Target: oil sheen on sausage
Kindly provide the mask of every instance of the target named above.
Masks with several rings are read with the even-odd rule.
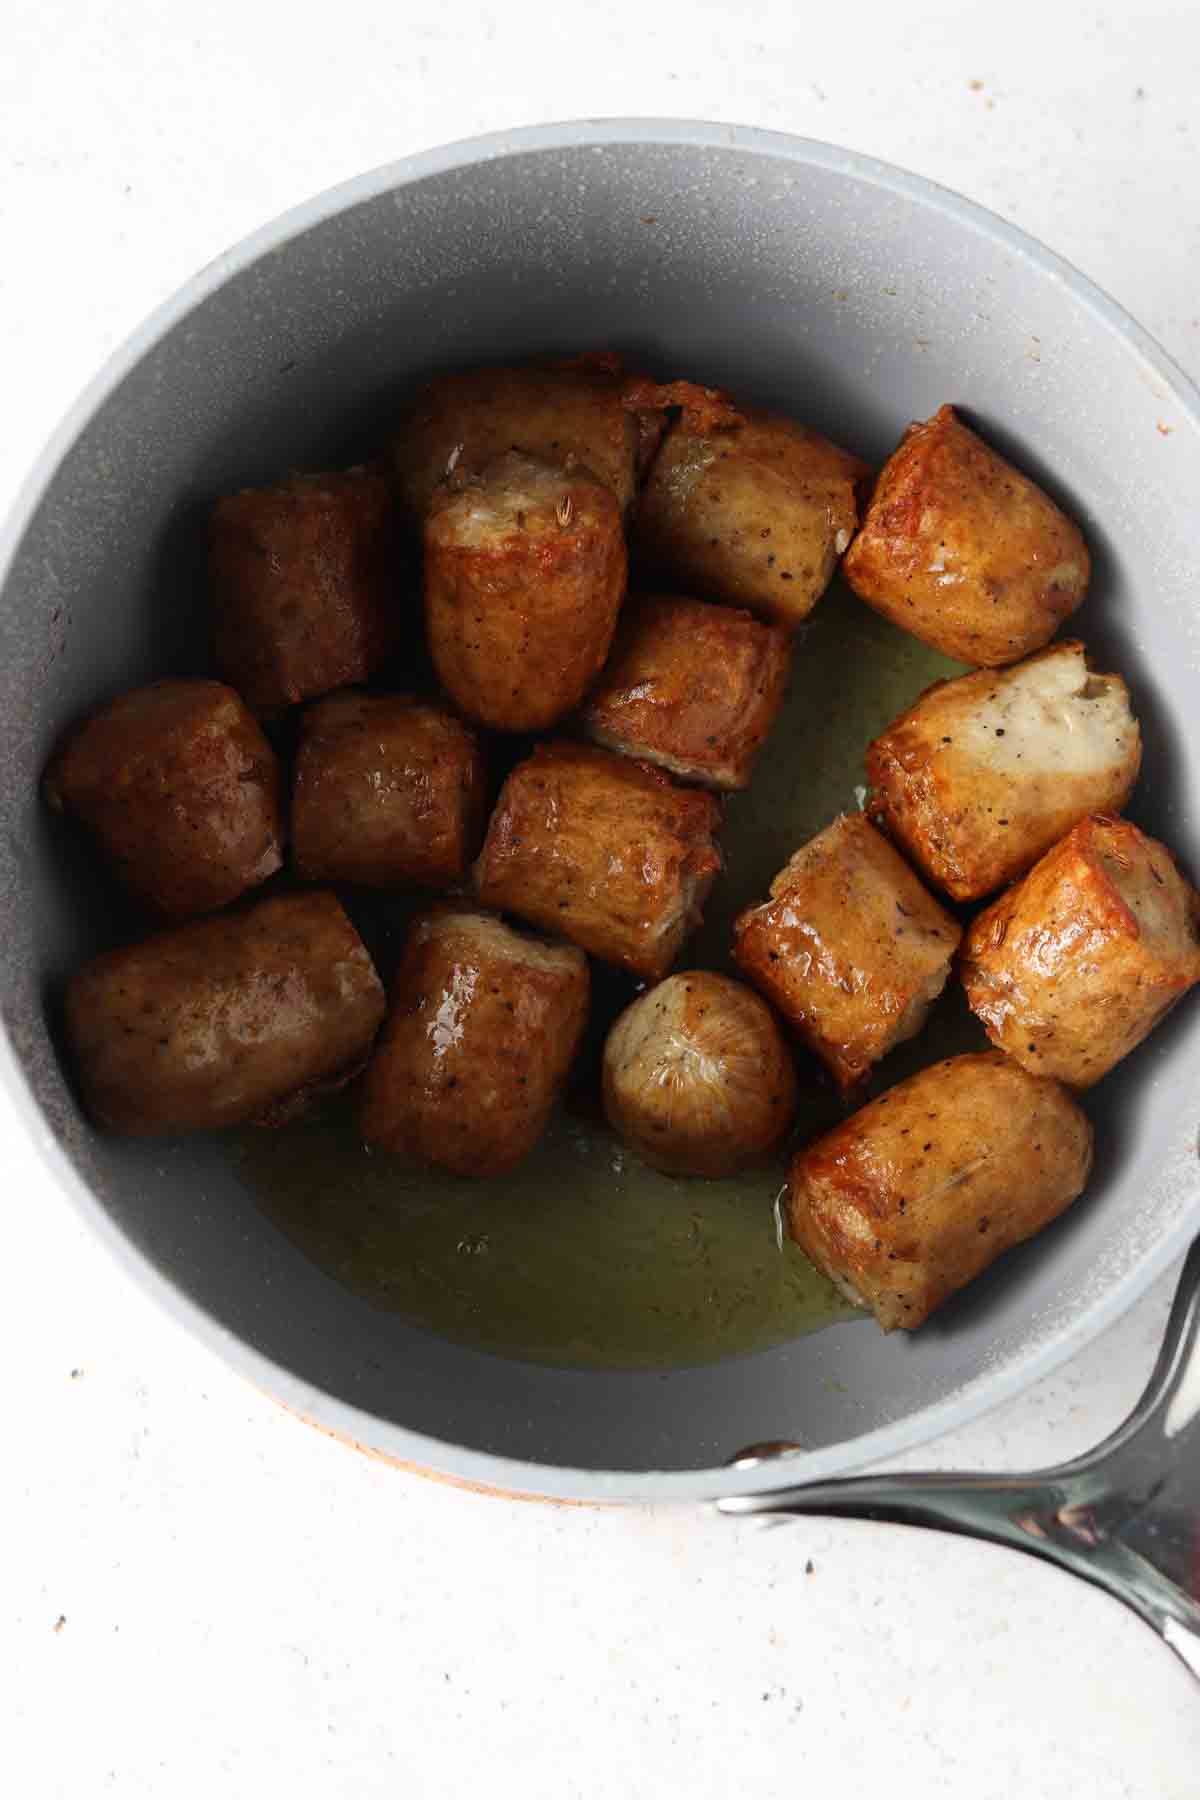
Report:
[[[361,1119],[364,1139],[380,1148],[472,1178],[501,1174],[523,1160],[541,1137],[587,1021],[589,990],[587,959],[577,948],[530,936],[475,908],[445,903],[413,924],[391,994],[388,1018],[365,1082]]]
[[[789,1232],[810,1258],[854,1301],[871,1309],[884,1330],[915,1328],[1005,1251],[1043,1229],[1083,1192],[1092,1162],[1092,1132],[1087,1118],[1062,1085],[1031,1073],[997,1051],[942,1060],[896,1086],[800,1152],[792,1163],[785,1205]]]
[[[146,941],[100,955],[74,975],[66,995],[66,1032],[86,1109],[96,1124],[114,1132],[139,1135],[207,1130],[267,1116],[308,1089],[337,1083],[360,1069],[384,1011],[383,989],[366,949],[335,896],[321,891],[275,897],[162,932]]]
[[[962,973],[969,1003],[984,1024],[992,1041],[1032,1071],[1054,1076],[1076,1088],[1090,1087],[1135,1048],[1200,977],[1200,896],[1181,873],[1166,847],[1121,819],[1095,815],[1081,822],[972,924],[963,947]]]
[[[720,819],[720,804],[709,794],[677,786],[658,770],[590,746],[558,741],[541,745],[507,777],[474,870],[477,894],[486,905],[514,914],[650,981],[666,975],[689,933],[700,921],[703,903],[722,862],[713,837]]]

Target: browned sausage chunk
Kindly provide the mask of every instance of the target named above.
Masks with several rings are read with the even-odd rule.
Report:
[[[765,624],[746,612],[681,598],[653,596],[626,605],[612,657],[584,707],[581,720],[589,736],[608,747],[654,763],[680,776],[726,790],[747,787],[754,762],[783,699],[790,662],[790,637],[781,627]]]
[[[465,1176],[494,1176],[513,1168],[534,1148],[546,1125],[580,1039],[588,1014],[589,981],[586,957],[576,948],[536,939],[474,909],[445,906],[414,924],[394,985],[388,1018],[366,1079],[361,1121],[367,1142]]]
[[[1078,1089],[1092,1085],[1141,1041],[1179,998],[1200,979],[1200,896],[1180,873],[1166,847],[1123,820],[1097,816],[1081,822],[1018,883],[973,922],[963,946],[962,976],[970,1005],[984,1023],[992,1041],[1033,1072],[1054,1076]]]
[[[597,749],[562,741],[541,746],[508,777],[495,808],[476,869],[476,887],[482,901],[568,938],[601,959],[619,964],[648,980],[666,975],[689,932],[700,922],[702,905],[722,861],[712,837],[720,819],[720,805],[711,795],[679,788],[657,771]]]
[[[639,502],[634,543],[646,563],[688,591],[747,608],[791,628],[807,615],[824,592],[859,520],[855,488],[867,471],[863,463],[810,430],[773,414],[734,414],[735,424],[721,425],[686,412],[664,441]]]
[[[257,712],[270,712],[369,677],[395,646],[400,618],[391,499],[383,475],[361,467],[341,473],[295,476],[273,487],[236,493],[217,502],[210,523],[210,598],[214,655],[218,668]]]
[[[411,883],[436,888],[463,880],[483,834],[484,762],[474,733],[445,709],[403,696],[372,696],[347,691],[318,702],[304,713],[292,798],[292,843],[297,869],[308,879],[351,882],[390,889]]]
[[[402,505],[413,522],[421,522],[438,485],[452,472],[477,473],[505,450],[517,449],[539,459],[563,466],[570,458],[586,467],[612,491],[623,510],[633,498],[640,435],[638,418],[623,403],[621,382],[603,371],[576,366],[563,368],[524,367],[479,369],[440,377],[423,388],[400,425],[392,453]]]
[[[1043,1229],[1083,1191],[1092,1165],[1092,1132],[1085,1115],[1058,1083],[1032,1075],[996,1051],[940,1061],[893,1088],[798,1154],[791,1167],[786,1205],[788,1232],[849,1299],[872,1309],[883,1330],[917,1328],[950,1296],[981,1273],[1001,1253]]]
[[[843,816],[797,852],[772,884],[770,900],[741,914],[735,923],[734,957],[744,972],[793,1024],[806,1044],[823,1060],[844,1092],[852,1088],[888,1050],[919,1032],[931,1004],[944,987],[962,931],[926,890],[900,857],[861,814]]]
[[[967,664],[994,666],[1012,663],[1042,647],[1084,599],[1091,567],[1082,534],[1044,492],[960,422],[952,406],[944,406],[928,422],[912,425],[880,474],[865,520],[842,565],[853,591],[883,615],[928,644]]]
[[[607,657],[625,589],[626,551],[619,507],[611,491],[581,468],[568,471],[511,451],[460,486],[441,487],[434,497],[424,525],[425,614],[430,651],[442,685],[465,713],[496,730],[542,730],[576,706]]]
[[[635,1000],[619,1017],[606,1040],[603,1062],[604,1102],[610,1124],[645,1162],[670,1174],[725,1177],[774,1148],[792,1123],[797,1086],[790,1055],[771,1010],[746,986],[715,973],[696,971],[672,976]]]
[[[932,686],[867,749],[867,772],[873,790],[868,809],[933,881],[958,901],[979,898],[1024,873],[1046,849],[1090,811],[1119,812],[1135,783],[1141,762],[1140,733],[1124,682],[1117,676],[1090,673],[1082,644],[1066,640],[1006,671],[983,671]]]
[[[385,1009],[383,991],[370,957],[333,894],[318,892],[264,899],[245,909],[173,928],[136,945],[104,953],[75,974],[65,999],[67,1033],[87,1110],[99,1127],[134,1135],[206,1130],[259,1118],[305,1090],[336,1084],[360,1069]]]
[[[51,807],[79,818],[130,891],[158,912],[174,918],[214,910],[270,876],[282,863],[280,775],[274,754],[242,700],[231,688],[206,680],[166,680],[128,692],[104,707],[68,738],[48,769],[44,788]]]

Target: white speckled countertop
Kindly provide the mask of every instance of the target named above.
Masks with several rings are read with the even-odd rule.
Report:
[[[771,1533],[685,1511],[580,1511],[498,1501],[438,1487],[359,1457],[282,1414],[159,1316],[90,1241],[0,1110],[0,1149],[9,1213],[0,1342],[9,1395],[0,1513],[0,1734],[6,1790],[26,1800],[52,1796],[462,1796],[772,1796],[795,1789],[987,1800],[1193,1800],[1200,1788],[1200,1693],[1147,1631],[1105,1598],[1033,1562],[952,1539],[818,1521]],[[1200,122],[1194,106],[1200,15],[1193,7],[1007,5],[968,22],[958,4],[809,9],[776,0],[740,10],[711,0],[422,7],[353,0],[309,13],[273,0],[166,7],[157,0],[7,0],[0,71],[0,510],[81,383],[147,310],[231,241],[311,191],[405,152],[480,131],[547,118],[645,113],[706,116],[840,140],[958,187],[1050,242],[1125,303],[1193,373],[1200,373]],[[1091,1351],[1030,1394],[911,1462],[1017,1468],[1078,1451],[1115,1424],[1148,1373],[1170,1294],[1166,1281]]]

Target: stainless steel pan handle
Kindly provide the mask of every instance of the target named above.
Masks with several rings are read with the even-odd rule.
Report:
[[[1200,1239],[1187,1256],[1157,1363],[1140,1401],[1124,1424],[1093,1450],[1063,1465],[1021,1475],[947,1474],[880,1475],[822,1482],[716,1503],[722,1513],[784,1519],[813,1515],[874,1519],[961,1533],[1038,1555],[1107,1590],[1153,1626],[1200,1680]],[[763,1445],[742,1454],[737,1465],[754,1467],[787,1453],[786,1445]]]

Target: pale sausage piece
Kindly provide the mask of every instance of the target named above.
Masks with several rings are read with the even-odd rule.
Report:
[[[289,1112],[303,1091],[341,1084],[360,1069],[384,1012],[384,993],[369,954],[334,895],[314,892],[261,899],[251,906],[166,930],[142,943],[101,954],[73,976],[66,997],[66,1031],[87,1111],[101,1128],[132,1135],[201,1131]]]
[[[784,697],[791,656],[790,634],[743,611],[680,597],[652,595],[626,603],[611,658],[582,708],[581,719],[586,734],[602,745],[656,764],[683,778],[725,791],[748,786],[752,769]]]
[[[992,1041],[1029,1069],[1082,1089],[1096,1082],[1137,1045],[1200,977],[1200,896],[1180,872],[1166,847],[1124,820],[1097,815],[1081,822],[972,924],[963,946],[962,975],[969,1003],[984,1024]]]
[[[1085,1115],[1060,1084],[1030,1073],[997,1051],[942,1060],[896,1086],[800,1152],[792,1163],[785,1206],[788,1232],[849,1299],[872,1310],[883,1330],[914,1329],[1007,1249],[1042,1230],[1084,1190],[1092,1162],[1092,1131]]]
[[[304,711],[292,793],[292,850],[298,871],[308,880],[343,881],[380,888],[449,887],[463,879],[482,839],[485,778],[483,758],[475,733],[447,709],[402,695],[375,695],[351,691],[328,696]]]
[[[767,996],[832,1073],[840,1089],[849,1092],[890,1049],[920,1031],[930,1007],[944,987],[961,934],[958,924],[928,893],[897,852],[861,814],[844,815],[795,853],[773,883],[768,901],[741,914],[735,922],[734,957],[742,971]]]
[[[1086,595],[1091,563],[1081,531],[1040,488],[965,426],[948,404],[926,422],[913,424],[880,474],[861,529],[843,561],[843,573],[858,596],[902,628],[950,657],[972,665],[995,666],[1013,663],[1045,645]]]
[[[752,611],[792,629],[807,616],[824,592],[858,522],[857,491],[868,470],[859,459],[790,419],[767,413],[731,411],[728,422],[686,410],[664,439],[638,504],[633,544],[646,565],[682,589]]]
[[[1138,778],[1142,737],[1122,678],[1090,671],[1083,644],[1068,639],[1006,670],[981,671],[932,686],[868,747],[869,811],[937,886],[959,901],[982,897],[1025,872],[1061,836],[1091,811],[1119,812]]]
[[[276,756],[236,691],[212,680],[162,680],[120,695],[73,732],[53,758],[45,779],[46,798],[53,809],[73,815],[84,825],[125,886],[155,912],[174,919],[211,911],[231,902],[275,872],[282,864],[281,778]]]
[[[611,490],[580,466],[569,471],[516,452],[506,452],[475,476],[441,487],[433,497],[424,525],[424,589],[427,636],[434,665],[446,692],[467,715],[494,730],[542,731],[576,706],[605,663],[625,591],[627,559],[619,506]]]
[[[499,796],[475,870],[476,891],[484,904],[514,914],[650,981],[667,974],[688,934],[699,924],[704,901],[722,862],[713,837],[721,818],[719,803],[709,794],[678,787],[658,770],[593,747],[558,741],[541,745],[512,771]]]
[[[793,1120],[797,1085],[790,1054],[770,1009],[748,986],[710,971],[694,971],[673,975],[632,1002],[613,1025],[605,1045],[603,1061],[604,1104],[609,1123],[646,1163],[673,1175],[725,1177],[767,1153],[780,1141]]]
[[[361,1125],[368,1144],[472,1178],[497,1175],[514,1167],[532,1150],[544,1130],[582,1034],[588,1012],[589,980],[586,957],[576,948],[535,938],[475,909],[446,903],[413,924],[392,990],[388,1017],[364,1084]]]

